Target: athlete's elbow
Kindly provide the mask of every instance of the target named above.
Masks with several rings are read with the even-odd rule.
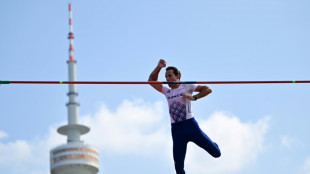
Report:
[[[212,89],[210,87],[206,86],[205,89],[206,93],[208,94],[212,93]]]
[[[212,94],[212,89],[210,88],[208,88],[209,95],[211,92]]]

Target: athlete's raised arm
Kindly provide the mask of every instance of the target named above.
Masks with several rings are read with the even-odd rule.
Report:
[[[152,72],[149,77],[148,81],[157,81],[158,79],[158,75],[160,71],[163,67],[166,67],[166,61],[162,59],[160,59],[156,67]],[[162,84],[150,84],[153,88],[160,92],[162,92],[162,86],[163,88]]]

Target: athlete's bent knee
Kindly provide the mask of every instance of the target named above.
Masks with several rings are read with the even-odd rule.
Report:
[[[215,153],[212,155],[214,158],[219,158],[221,156],[221,152],[219,151]]]
[[[214,158],[219,158],[221,156],[221,152],[217,144],[218,143],[214,143],[217,148],[218,149],[211,154]]]

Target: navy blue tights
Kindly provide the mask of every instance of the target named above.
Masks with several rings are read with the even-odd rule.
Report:
[[[212,141],[200,128],[197,122],[194,118],[192,118],[181,122],[175,123],[172,124],[172,128],[173,148],[173,158],[174,158],[176,174],[185,174],[184,167],[184,162],[186,153],[187,145],[188,142],[193,142],[205,150],[212,156],[215,158],[221,157],[221,153],[219,148],[217,144]]]

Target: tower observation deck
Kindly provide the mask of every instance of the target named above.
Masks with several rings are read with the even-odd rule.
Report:
[[[68,91],[69,102],[67,103],[68,113],[68,124],[63,126],[59,127],[57,131],[61,134],[67,136],[67,144],[62,145],[55,148],[50,151],[50,166],[52,174],[95,174],[99,171],[98,153],[97,149],[90,145],[84,144],[84,142],[80,140],[80,136],[89,132],[90,128],[86,126],[78,124],[79,112],[79,104],[77,101],[77,95],[76,84],[69,84],[69,93]],[[69,4],[69,32],[68,37],[70,45],[69,46],[69,60],[67,61],[68,67],[68,71],[69,81],[76,81],[76,62],[74,58],[73,51],[73,38],[72,17],[71,4]]]

